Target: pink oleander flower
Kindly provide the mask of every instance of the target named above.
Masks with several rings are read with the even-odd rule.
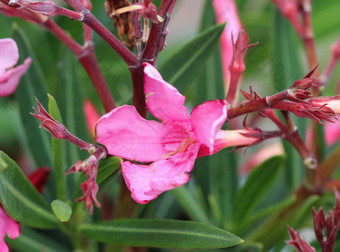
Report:
[[[4,240],[6,235],[11,239],[15,239],[20,235],[21,231],[19,224],[8,215],[5,211],[1,204],[0,205],[0,251],[3,252],[8,252],[9,250]],[[41,193],[45,185],[49,175],[49,170],[47,167],[43,167],[38,169],[29,175],[28,178],[29,180],[37,190]]]
[[[211,154],[214,148],[215,136],[227,118],[227,103],[223,100],[214,100],[205,102],[193,109],[189,118],[186,106],[184,108],[185,97],[178,92],[175,88],[163,80],[161,76],[152,65],[144,63],[144,89],[147,107],[152,114],[163,122],[145,120],[139,115],[133,106],[125,105],[117,108],[100,118],[96,128],[97,141],[106,146],[109,154],[119,156],[130,161],[122,161],[122,172],[126,183],[132,194],[133,199],[140,203],[144,204],[155,198],[164,191],[170,190],[187,183],[201,145],[207,146]]]
[[[190,173],[193,168],[196,158],[214,153],[224,148],[232,146],[248,146],[275,135],[265,134],[257,130],[251,130],[247,129],[231,131],[220,130],[227,117],[227,102],[223,100],[215,100],[207,101],[194,108],[189,117],[186,106],[184,107],[185,97],[178,92],[175,88],[163,80],[161,76],[152,65],[144,62],[144,89],[147,107],[152,114],[162,122],[148,121],[141,117],[133,106],[125,105],[117,108],[100,118],[96,127],[97,141],[106,146],[109,154],[121,157],[128,160],[122,162],[122,173],[133,199],[142,204],[149,202],[165,191],[170,190],[185,184],[190,178]]]
[[[19,83],[21,77],[28,69],[31,63],[31,58],[27,58],[24,62],[24,64],[14,67],[17,63],[19,59],[18,47],[13,39],[8,38],[4,39],[0,39],[0,96],[7,96],[13,93]]]
[[[21,232],[19,224],[9,216],[8,215],[5,211],[1,205],[0,206],[0,251],[3,252],[8,252],[9,250],[4,240],[6,235],[10,238],[13,239],[17,238],[20,234]]]

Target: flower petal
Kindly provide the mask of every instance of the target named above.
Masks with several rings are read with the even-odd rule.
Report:
[[[207,101],[196,107],[192,110],[191,114],[191,118],[190,118],[193,130],[197,138],[201,144],[206,145],[211,153],[212,153],[214,145],[215,138],[217,133],[220,129],[226,120],[227,116],[227,102],[224,100],[210,100],[212,101]]]
[[[187,151],[178,153],[168,158],[167,160],[163,159],[155,162],[149,165],[138,165],[127,161],[122,163],[122,172],[127,186],[131,192],[132,198],[139,203],[144,204],[154,199],[163,192],[176,188],[187,183],[190,178],[190,173],[193,168],[199,147],[199,144],[192,144]]]
[[[5,72],[5,70],[10,68],[14,66],[18,61],[19,59],[19,55],[18,48],[16,43],[13,39],[9,38],[5,38],[7,39],[0,39],[0,75]]]
[[[19,224],[9,216],[8,215],[5,211],[1,205],[0,206],[0,251],[4,252],[8,252],[9,251],[7,246],[4,240],[6,235],[10,238],[13,239],[17,238],[20,234],[21,232]]]
[[[31,63],[31,58],[27,58],[22,65],[20,65],[8,71],[1,75],[0,76],[0,96],[7,96],[13,93],[18,85],[21,77],[28,69]]]
[[[177,91],[178,90],[171,85],[164,81],[162,77],[156,69],[152,65],[147,63],[143,63],[144,69],[144,91],[146,99],[146,104],[148,108],[152,115],[161,120],[162,122],[170,124],[177,121],[189,121],[188,113],[186,107],[184,107],[185,97]]]
[[[162,139],[168,130],[159,122],[146,120],[139,115],[134,106],[125,105],[113,110],[100,118],[96,126],[97,142],[105,145],[108,150],[109,154],[121,157],[126,159],[144,162],[150,162],[161,159],[169,151],[166,151],[162,143]]]

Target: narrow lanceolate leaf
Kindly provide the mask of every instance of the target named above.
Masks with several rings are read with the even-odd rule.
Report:
[[[67,194],[67,186],[65,174],[66,160],[66,156],[65,149],[66,145],[64,140],[56,139],[52,138],[53,160],[53,168],[54,168],[57,193],[57,198],[65,201],[68,199]],[[56,120],[63,124],[59,109],[55,100],[52,95],[48,95],[49,102],[48,103],[48,107],[50,115]]]
[[[225,248],[237,245],[243,242],[243,240],[224,230],[211,226],[195,222],[188,221],[168,220],[146,219],[131,219],[127,220],[119,220],[94,224],[87,224],[81,225],[79,231],[86,236],[99,241],[125,246],[151,247],[168,248],[187,248],[185,249],[198,248],[212,249],[217,248]]]
[[[58,219],[62,222],[67,222],[70,218],[72,214],[72,209],[70,205],[60,200],[54,200],[51,204],[51,205],[53,212]]]
[[[29,114],[34,111],[31,108],[36,106],[36,98],[38,98],[42,104],[46,104],[46,81],[41,72],[38,61],[35,57],[30,45],[30,44],[23,31],[17,28],[14,33],[13,38],[17,43],[20,53],[20,61],[28,57],[31,57],[33,62],[29,69],[23,77],[16,91],[17,100],[19,104],[21,120],[26,134],[26,138],[37,167],[46,166],[51,167],[52,153],[49,133],[44,130],[39,128],[40,122]]]
[[[273,54],[272,58],[273,80],[277,92],[281,91],[291,86],[293,82],[301,78],[306,74],[303,70],[299,57],[299,50],[296,45],[297,39],[296,33],[289,22],[282,15],[277,9],[274,12],[274,18],[272,24],[272,40]],[[284,172],[286,181],[290,188],[293,189],[299,185],[303,176],[303,164],[301,158],[294,148],[288,142],[284,141],[284,147],[287,157]],[[296,118],[294,121],[302,137],[305,135],[306,121],[304,118]]]
[[[182,207],[192,220],[199,221],[199,222],[209,224],[210,222],[206,214],[203,209],[204,209],[194,198],[190,193],[186,187],[182,186],[175,189],[170,192],[174,195],[174,196],[180,205]]]
[[[48,252],[70,252],[71,250],[66,247],[59,242],[52,239],[46,235],[42,234],[42,232],[37,232],[32,229],[26,227],[22,227],[20,236],[14,240],[10,239],[6,239],[6,243],[19,252],[43,252],[41,251]]]
[[[100,184],[116,171],[120,168],[122,159],[118,157],[111,157],[100,161],[98,169],[97,178],[97,184]]]
[[[165,80],[178,88],[180,92],[184,92],[193,81],[198,77],[198,73],[202,70],[208,58],[212,55],[226,24],[220,24],[212,27],[203,32],[194,39],[185,45],[179,50],[166,60],[165,60],[159,68],[159,70]]]
[[[57,226],[58,222],[51,211],[47,203],[29,181],[17,164],[4,153],[0,151],[0,163],[6,163],[7,167],[1,165],[1,168],[5,167],[0,174],[0,200],[2,205],[10,216],[22,224],[38,228],[53,228]]]
[[[249,176],[243,188],[237,193],[233,210],[233,220],[235,225],[239,225],[242,220],[246,220],[252,212],[273,183],[274,183],[281,167],[284,161],[284,156],[276,156],[267,160],[257,167]]]

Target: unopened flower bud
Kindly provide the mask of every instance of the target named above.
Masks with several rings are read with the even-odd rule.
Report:
[[[35,110],[36,114],[32,113],[30,114],[32,115],[36,118],[41,121],[41,126],[39,127],[43,127],[52,134],[53,137],[57,139],[65,139],[65,138],[68,133],[66,127],[58,122],[47,113],[49,112],[46,111],[38,100],[36,100],[39,109],[33,108]]]

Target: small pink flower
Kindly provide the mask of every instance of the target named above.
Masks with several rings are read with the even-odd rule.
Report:
[[[149,121],[141,117],[133,106],[124,105],[101,117],[96,128],[98,142],[106,146],[109,154],[119,156],[130,161],[122,161],[122,172],[126,183],[132,194],[132,198],[138,202],[144,204],[155,198],[164,191],[170,190],[187,183],[190,178],[190,174],[201,146],[205,144],[211,154],[214,149],[215,136],[227,118],[227,104],[225,100],[213,100],[205,102],[193,109],[190,118],[184,105],[185,99],[175,88],[163,80],[161,76],[152,65],[144,63],[144,89],[147,107],[152,114],[163,122]]]
[[[1,205],[0,206],[0,251],[3,252],[8,252],[9,250],[4,240],[6,235],[10,238],[13,239],[17,238],[20,234],[21,232],[19,224],[9,216],[8,215],[5,211]]]
[[[9,250],[4,240],[6,234],[9,238],[14,239],[18,237],[20,235],[21,231],[19,224],[8,215],[3,208],[1,204],[0,205],[0,251],[3,252],[8,252]],[[37,190],[41,193],[46,183],[49,174],[49,170],[47,167],[43,167],[38,169],[27,177],[29,180]]]
[[[258,149],[258,150],[254,152],[240,165],[238,169],[241,176],[245,176],[249,174],[253,169],[262,163],[266,160],[276,155],[282,155],[284,152],[281,142],[276,142],[262,147]]]
[[[27,58],[24,62],[24,64],[14,67],[17,63],[19,59],[18,47],[13,39],[7,38],[5,39],[0,39],[0,96],[7,96],[13,93],[19,83],[21,76],[26,72],[29,67],[31,63],[31,58]]]

